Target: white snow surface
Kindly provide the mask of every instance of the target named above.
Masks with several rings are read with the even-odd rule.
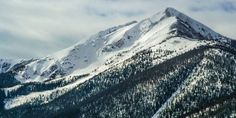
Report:
[[[14,97],[15,98],[5,99],[4,102],[5,103],[4,107],[6,110],[17,107],[24,104],[36,105],[45,104],[50,102],[59,97],[67,92],[71,90],[80,84],[84,82],[93,76],[94,75],[90,75],[90,76],[85,77],[82,79],[80,79],[73,83],[62,87],[59,87],[55,89],[39,92],[32,92],[26,95],[22,95]],[[5,88],[4,90],[7,97],[7,93],[12,90],[16,89],[21,86],[17,86],[10,88]]]
[[[25,69],[17,73],[16,77],[20,82],[25,83],[34,81],[37,82],[42,82],[46,80],[50,79],[53,73],[62,73],[64,74],[59,74],[56,77],[66,76],[75,73],[79,75],[89,73],[93,70],[105,64],[107,60],[116,55],[120,53],[124,52],[128,50],[132,50],[132,53],[136,53],[140,51],[151,46],[157,45],[161,43],[165,45],[164,41],[173,34],[169,34],[172,29],[170,29],[172,25],[176,23],[177,19],[181,19],[185,21],[191,25],[195,30],[204,36],[208,37],[212,37],[214,39],[218,39],[224,37],[213,31],[207,27],[185,15],[172,8],[168,8],[148,18],[143,20],[139,22],[134,21],[123,25],[116,26],[100,32],[90,37],[86,42],[77,44],[68,48],[43,58],[34,60],[26,65]],[[119,60],[124,60],[132,55],[128,55],[120,58]],[[0,73],[8,71],[0,68]],[[0,66],[1,68],[2,63],[4,62],[0,60]],[[204,28],[204,32],[200,30]],[[174,46],[175,49],[179,47]],[[172,47],[166,47],[171,49]],[[182,45],[180,41],[180,45]]]
[[[139,22],[134,21],[126,24],[117,26],[98,33],[89,38],[86,42],[77,44],[73,46],[53,54],[46,57],[29,62],[22,71],[19,71],[15,77],[22,83],[33,82],[43,82],[49,79],[52,74],[59,71],[63,73],[63,75],[56,75],[55,81],[76,75],[91,74],[87,77],[85,77],[71,84],[51,90],[39,92],[33,92],[26,95],[19,96],[5,100],[5,109],[10,109],[26,103],[34,104],[34,101],[41,101],[40,104],[45,104],[62,95],[87,80],[109,68],[126,60],[142,50],[149,49],[155,50],[159,49],[171,51],[175,52],[171,54],[154,61],[153,63],[157,64],[178,55],[202,45],[207,44],[197,39],[190,39],[178,37],[168,38],[174,34],[170,34],[171,26],[177,22],[177,19],[181,19],[190,23],[193,28],[201,34],[206,37],[210,36],[217,39],[222,36],[216,33],[207,27],[172,8],[167,8],[167,9]],[[14,61],[10,61],[0,60],[0,67],[2,67],[4,61],[13,65],[17,63]],[[12,90],[16,89],[20,86],[15,86],[11,88],[4,88],[5,94]],[[0,69],[0,73],[5,72],[13,67],[11,66],[6,70]],[[202,32],[202,28],[207,31]],[[54,94],[59,92],[59,94]]]

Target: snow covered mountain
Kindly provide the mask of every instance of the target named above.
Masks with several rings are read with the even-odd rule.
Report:
[[[236,55],[235,41],[219,34],[199,22],[172,8],[168,8],[150,17],[139,22],[135,21],[107,29],[96,34],[90,37],[86,42],[77,44],[73,46],[43,58],[26,60],[14,60],[0,59],[0,116],[5,117],[30,117],[34,116],[43,117],[153,117],[181,117],[221,116],[225,116],[236,115],[235,102],[236,76]],[[224,107],[231,107],[230,111]]]

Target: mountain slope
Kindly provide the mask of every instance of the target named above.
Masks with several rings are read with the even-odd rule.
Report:
[[[4,72],[14,71],[16,79],[22,83],[25,83],[35,81],[43,81],[54,78],[67,76],[75,71],[76,75],[77,73],[84,74],[92,71],[92,69],[97,68],[105,64],[107,60],[116,55],[120,53],[127,52],[135,53],[149,47],[158,45],[163,46],[165,45],[160,45],[167,40],[172,37],[176,37],[206,40],[215,40],[223,42],[230,43],[230,40],[223,36],[213,31],[207,27],[185,15],[179,12],[172,8],[168,8],[160,12],[149,18],[143,20],[138,23],[134,21],[126,24],[118,26],[102,31],[88,39],[85,43],[79,44],[58,52],[54,54],[44,58],[31,60],[27,60],[21,61],[16,64],[9,61],[0,60],[1,67],[1,71]],[[130,57],[117,57],[120,58],[113,61],[124,60]],[[19,69],[17,67],[13,67],[17,65],[25,66]]]
[[[172,8],[168,8],[151,17],[138,22],[134,21],[126,24],[117,26],[100,32],[89,38],[86,42],[78,44],[41,59],[21,60],[0,60],[0,116],[7,117],[31,117],[35,116],[40,117],[153,117],[179,117],[226,116],[235,115],[235,106],[231,103],[235,103],[235,67],[236,61],[235,57],[236,53],[234,45],[235,41],[219,34],[215,32],[206,26],[194,20],[180,12]]]

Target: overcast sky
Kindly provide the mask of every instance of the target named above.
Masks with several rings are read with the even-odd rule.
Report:
[[[44,56],[74,44],[74,43],[86,40],[89,36],[101,30],[134,20],[138,20],[139,21],[154,14],[167,7],[173,7],[208,26],[217,32],[229,37],[236,39],[236,0],[0,0],[0,58],[32,58]]]

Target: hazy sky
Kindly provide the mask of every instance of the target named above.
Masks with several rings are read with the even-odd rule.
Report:
[[[172,7],[186,14],[208,26],[218,32],[231,38],[236,39],[236,0],[0,0],[0,58],[31,58],[44,56],[74,44],[74,43],[86,40],[91,35],[101,30],[134,20],[138,20],[139,21],[154,14],[167,7]]]

